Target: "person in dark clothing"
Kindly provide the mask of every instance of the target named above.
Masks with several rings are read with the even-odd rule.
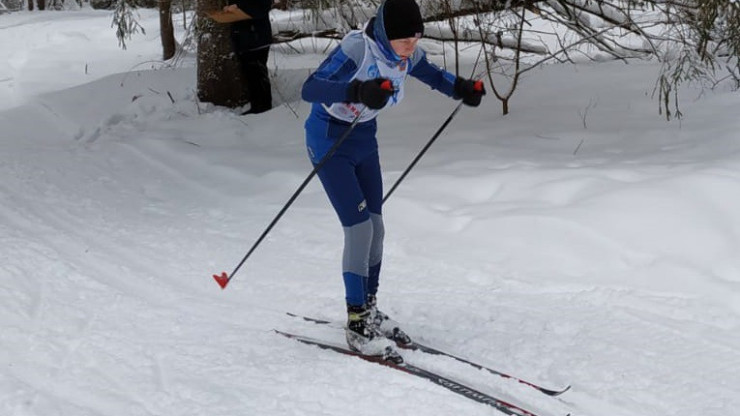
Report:
[[[272,40],[272,32],[269,15],[273,0],[236,0],[230,5],[225,7],[224,11],[233,11],[236,7],[248,15],[249,19],[238,21],[231,24],[231,36],[234,50],[239,61],[242,75],[249,91],[251,108],[243,114],[255,114],[267,111],[272,108],[272,96],[267,64],[269,51]]]

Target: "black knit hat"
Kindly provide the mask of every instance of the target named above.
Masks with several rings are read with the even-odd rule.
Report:
[[[424,31],[424,25],[419,7],[415,0],[386,0],[383,7],[384,11],[383,14],[384,26],[388,40],[408,38],[421,37]]]

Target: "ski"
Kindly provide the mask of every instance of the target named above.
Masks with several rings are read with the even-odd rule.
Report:
[[[305,344],[315,346],[325,350],[333,351],[342,354],[355,357],[425,379],[445,388],[454,393],[458,394],[476,402],[488,405],[508,415],[515,416],[539,416],[518,406],[472,388],[439,374],[405,362],[401,363],[396,363],[386,360],[379,356],[370,356],[361,354],[342,346],[339,346],[317,339],[285,332],[275,329],[274,331],[278,334]]]
[[[466,359],[417,342],[412,340],[412,344],[397,344],[398,348],[420,351],[429,354],[443,356],[453,359],[471,366],[477,369],[486,371],[492,374],[508,379],[514,380],[537,390],[549,396],[556,397],[568,391],[571,387],[570,385],[558,390],[546,388],[536,384],[505,373],[479,364]],[[305,321],[320,325],[336,325],[332,321],[303,316],[287,312],[288,316],[301,319]]]

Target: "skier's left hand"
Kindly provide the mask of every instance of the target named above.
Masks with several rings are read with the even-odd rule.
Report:
[[[460,78],[458,77],[455,82],[454,91],[456,98],[462,99],[464,104],[475,107],[480,105],[482,98],[486,93],[483,82],[479,80],[478,81]]]

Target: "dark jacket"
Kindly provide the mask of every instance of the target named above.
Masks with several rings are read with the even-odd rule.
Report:
[[[241,21],[232,23],[231,27],[232,31],[232,38],[234,42],[236,53],[242,53],[264,47],[272,43],[272,31],[269,18],[269,14],[272,4],[272,0],[238,0],[231,3],[236,4],[240,9],[251,16],[251,19]]]

